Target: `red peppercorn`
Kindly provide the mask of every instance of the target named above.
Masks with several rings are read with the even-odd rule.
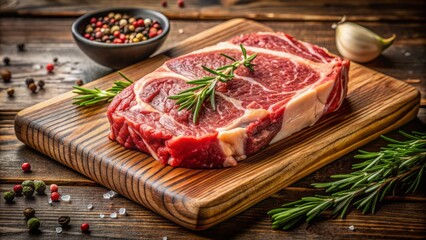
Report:
[[[161,29],[157,31],[157,35],[160,35],[163,31]]]
[[[113,41],[113,43],[115,43],[119,44],[123,43],[121,39],[117,38],[116,37]]]
[[[124,42],[126,39],[126,35],[124,34],[120,34],[120,37],[119,35],[120,40]]]
[[[158,35],[157,34],[156,32],[151,32],[150,30],[149,34],[149,38],[152,38]]]
[[[54,64],[49,63],[49,64],[46,65],[46,69],[49,73],[53,72],[54,68]]]
[[[51,200],[54,201],[59,201],[60,195],[58,192],[52,192],[51,195]]]
[[[138,19],[137,22],[138,26],[144,26],[144,20],[142,19]],[[135,27],[136,27],[136,26],[135,25]]]
[[[91,36],[89,39],[93,41],[94,39],[95,38]]]
[[[91,17],[90,23],[96,23],[97,21],[97,19],[93,17],[92,19]]]
[[[53,192],[58,192],[58,186],[55,184],[51,184],[50,186],[50,190],[53,194]]]
[[[115,23],[116,20],[113,18],[112,18],[108,21],[111,23]]]
[[[85,35],[84,33],[84,37],[87,39],[91,38],[90,37],[90,34],[86,33]]]
[[[152,27],[158,29],[159,27],[159,25],[160,24],[156,23],[152,25]]]
[[[96,23],[96,27],[100,27],[104,24],[100,21],[97,21]]]
[[[27,173],[31,171],[31,165],[28,163],[23,163],[21,167],[24,172]]]
[[[114,37],[118,38],[120,36],[120,32],[118,31],[114,31],[114,34],[113,32]]]
[[[20,184],[18,184],[13,187],[13,191],[14,191],[17,196],[18,194],[18,196],[22,194],[23,188]]]
[[[185,4],[184,5],[184,0],[178,0],[177,3],[178,7],[183,8]]]
[[[81,226],[81,231],[84,232],[88,232],[89,231],[89,227],[90,227],[88,223],[83,223]]]

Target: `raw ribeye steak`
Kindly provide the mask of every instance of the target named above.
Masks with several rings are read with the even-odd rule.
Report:
[[[111,127],[110,139],[115,140],[126,148],[135,149],[148,153],[166,165],[194,168],[214,168],[234,166],[241,160],[265,147],[317,122],[323,116],[338,109],[347,93],[349,61],[329,54],[326,50],[317,46],[297,40],[288,34],[263,32],[242,35],[221,43],[167,61],[159,68],[125,89],[113,100],[108,109],[108,116]],[[252,63],[255,64],[253,73],[241,65],[235,72],[235,77],[229,82],[218,85],[216,89],[216,111],[211,108],[209,100],[205,102],[198,118],[198,122],[194,125],[192,113],[186,110],[179,111],[175,101],[167,98],[193,86],[185,82],[211,75],[200,67],[204,65],[213,69],[233,62],[219,54],[223,53],[240,60],[242,56],[239,44],[243,44],[249,54],[258,53]]]

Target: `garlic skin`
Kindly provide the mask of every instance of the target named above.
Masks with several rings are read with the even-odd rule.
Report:
[[[342,21],[336,24],[336,44],[337,48],[341,55],[353,61],[363,63],[368,62],[376,58],[387,48],[393,43],[396,38],[394,33],[392,37],[385,39],[368,29],[362,26],[355,23],[349,22],[344,22],[344,18]]]

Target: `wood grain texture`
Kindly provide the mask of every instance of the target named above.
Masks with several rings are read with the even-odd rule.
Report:
[[[343,105],[338,111],[323,118],[319,123],[269,147],[249,158],[234,168],[215,170],[199,170],[165,167],[146,154],[125,149],[117,144],[108,140],[109,125],[105,116],[106,106],[98,108],[82,108],[71,105],[72,93],[67,93],[19,112],[14,123],[17,136],[21,141],[105,186],[112,189],[175,222],[185,227],[198,230],[210,227],[244,210],[288,185],[328,163],[363,145],[382,134],[400,126],[416,116],[420,98],[417,90],[402,82],[356,64],[352,64],[350,73],[349,94]],[[162,64],[166,59],[224,40],[238,33],[270,29],[257,23],[237,18],[188,39],[164,54],[124,69],[123,73],[133,79],[138,79]],[[114,73],[87,85],[107,88],[116,77]],[[221,31],[229,28],[233,31]],[[216,34],[220,31],[224,34]]]
[[[273,207],[277,207],[284,202],[293,201],[306,196],[323,193],[320,191],[311,189],[290,187],[285,189],[236,216],[205,231],[195,232],[181,227],[151,211],[120,196],[110,200],[103,199],[101,195],[109,190],[102,187],[86,187],[64,186],[60,185],[60,194],[70,194],[72,202],[68,203],[60,202],[50,206],[47,202],[48,196],[44,195],[36,195],[34,199],[28,201],[22,197],[16,197],[13,204],[7,204],[0,200],[0,239],[7,239],[149,239],[156,239],[161,240],[165,235],[170,239],[272,239],[364,239],[368,238],[421,239],[426,233],[426,195],[408,196],[396,199],[388,198],[380,205],[380,210],[374,216],[368,215],[363,215],[358,211],[351,211],[346,219],[329,219],[325,221],[315,221],[311,225],[303,224],[298,228],[288,232],[271,229],[271,221],[266,212]],[[41,234],[32,234],[28,232],[22,212],[26,207],[33,207],[36,211],[36,215],[41,221]],[[69,228],[65,228],[62,234],[58,235],[55,231],[58,217],[67,215],[71,217]],[[116,219],[110,219],[107,215],[123,207],[127,209],[128,216],[120,216]],[[82,234],[79,227],[82,222],[89,222],[91,230],[90,234]],[[10,190],[14,185],[8,184],[0,184],[0,192]],[[351,231],[347,228],[353,224],[357,230]],[[95,207],[91,210],[85,208],[89,203]],[[107,216],[103,219],[99,217],[100,212]]]
[[[61,0],[51,1],[47,0],[31,1],[3,0],[1,3],[0,13],[11,15],[32,16],[77,16],[101,8],[136,7],[154,9],[162,12],[171,19],[228,19],[241,17],[259,20],[315,21],[338,21],[343,15],[347,15],[349,21],[425,21],[425,16],[423,10],[426,5],[424,1],[416,0],[402,2],[397,0],[366,0],[350,1],[328,0],[304,1],[262,0],[247,0],[241,1],[229,0],[223,1],[221,5],[219,0],[185,0],[185,8],[179,8],[175,1],[169,1],[168,7],[164,8],[159,0],[146,0],[142,1],[124,0],[91,1],[79,0]]]

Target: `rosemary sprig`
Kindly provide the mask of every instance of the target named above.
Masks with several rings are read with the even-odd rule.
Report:
[[[214,75],[215,76],[206,76],[196,80],[192,80],[187,82],[188,84],[197,85],[193,87],[185,90],[181,92],[176,95],[167,97],[170,99],[176,100],[176,104],[179,105],[178,111],[185,109],[190,110],[193,114],[193,122],[196,123],[202,106],[205,100],[209,98],[213,110],[216,110],[215,97],[215,91],[216,86],[219,81],[223,82],[227,82],[233,79],[235,70],[242,65],[253,71],[254,64],[250,63],[256,58],[256,54],[248,56],[246,50],[241,43],[240,46],[242,53],[242,60],[237,60],[232,57],[225,54],[220,54],[223,56],[235,62],[231,64],[227,65],[214,69],[209,68],[205,66],[201,66],[204,70]]]
[[[314,183],[313,187],[325,189],[331,195],[325,196],[317,195],[313,197],[306,197],[299,200],[285,204],[281,208],[273,209],[267,213],[274,219],[272,224],[275,229],[280,228],[287,230],[304,221],[310,222],[328,209],[332,209],[332,215],[340,215],[341,219],[347,214],[348,208],[352,205],[358,209],[362,209],[363,214],[370,212],[374,214],[377,207],[377,203],[382,201],[385,196],[390,194],[394,194],[397,186],[403,189],[408,193],[416,191],[422,180],[426,167],[426,133],[416,132],[410,134],[400,131],[401,134],[410,140],[404,141],[399,141],[383,136],[381,137],[391,143],[382,148],[380,152],[370,152],[359,150],[360,154],[355,156],[355,158],[366,160],[351,167],[357,171],[347,174],[342,174],[330,176],[337,181],[322,183]]]
[[[81,95],[73,98],[74,100],[74,104],[82,106],[86,106],[93,105],[106,102],[110,102],[115,96],[134,82],[128,78],[120,72],[117,73],[127,81],[116,81],[112,87],[106,90],[101,90],[97,88],[91,89],[85,88],[78,86],[72,86],[75,90],[72,92]]]

